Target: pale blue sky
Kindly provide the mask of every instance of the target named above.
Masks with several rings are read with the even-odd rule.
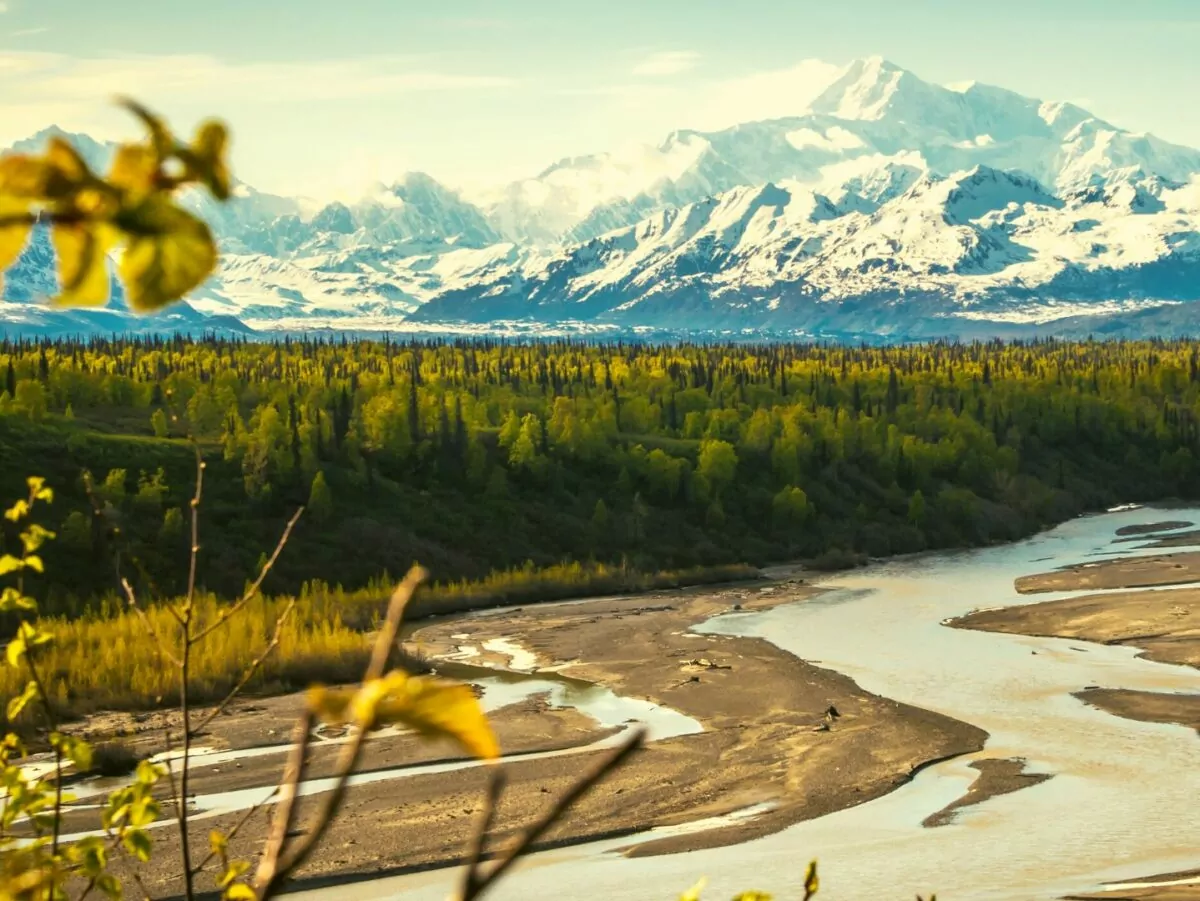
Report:
[[[593,0],[419,0],[0,0],[0,145],[52,123],[110,138],[133,130],[105,107],[113,92],[131,92],[186,129],[208,112],[221,115],[233,125],[237,174],[261,189],[326,196],[376,177],[389,181],[407,169],[421,169],[451,184],[495,182],[535,173],[561,157],[615,148],[630,141],[658,141],[674,128],[709,128],[798,111],[805,75],[796,64],[812,57],[840,65],[859,57],[879,54],[932,82],[985,81],[1044,99],[1073,101],[1119,125],[1200,147],[1200,0],[1012,0],[986,5],[957,0]]]

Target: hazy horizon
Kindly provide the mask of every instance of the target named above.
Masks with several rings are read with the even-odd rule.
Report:
[[[0,68],[13,91],[0,95],[0,143],[8,144],[53,124],[108,140],[136,134],[136,126],[109,103],[115,93],[133,93],[186,132],[202,116],[217,114],[233,125],[235,172],[259,190],[324,199],[356,196],[370,182],[394,180],[407,171],[422,171],[453,187],[472,189],[533,175],[559,159],[660,141],[674,129],[712,130],[741,122],[799,113],[828,78],[828,70],[867,56],[881,56],[932,83],[982,81],[1045,100],[1073,102],[1117,126],[1200,147],[1200,116],[1174,98],[1200,83],[1200,60],[1189,49],[1200,35],[1200,9],[1182,0],[1145,1],[1134,13],[1125,3],[1060,0],[1049,14],[1041,3],[1019,0],[990,15],[937,0],[896,8],[879,0],[839,3],[751,1],[737,8],[666,0],[650,8],[626,2],[568,9],[536,0],[519,0],[500,10],[483,0],[454,3],[436,15],[404,12],[404,5],[372,0],[332,5],[306,0],[244,4],[231,0],[147,12],[130,0],[94,7],[80,0],[11,0],[0,4]]]

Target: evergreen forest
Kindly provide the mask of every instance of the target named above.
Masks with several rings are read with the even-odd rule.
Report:
[[[467,341],[197,340],[177,338],[0,342],[0,492],[17,497],[27,473],[42,473],[58,493],[50,523],[59,536],[47,557],[54,581],[38,586],[46,613],[77,613],[130,579],[144,597],[178,593],[188,557],[188,505],[195,486],[197,446],[206,463],[200,576],[204,587],[223,596],[240,592],[299,504],[308,508],[265,588],[286,593],[313,579],[357,589],[420,560],[442,581],[483,577],[493,570],[574,561],[621,562],[644,571],[804,558],[828,568],[875,556],[1010,540],[1081,512],[1120,502],[1195,495],[1200,383],[1200,345],[1186,342],[960,344],[890,347]]]

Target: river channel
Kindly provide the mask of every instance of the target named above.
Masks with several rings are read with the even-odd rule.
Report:
[[[848,675],[869,691],[981,726],[991,735],[984,751],[924,768],[911,782],[882,798],[738,846],[631,860],[619,852],[646,837],[583,845],[533,855],[489,896],[494,899],[563,898],[649,899],[675,897],[702,876],[709,878],[705,896],[720,899],[751,888],[799,898],[805,863],[813,856],[821,861],[821,901],[910,899],[918,892],[961,901],[1038,901],[1143,876],[1192,869],[1200,864],[1200,741],[1193,729],[1121,719],[1085,705],[1072,694],[1088,686],[1200,693],[1200,670],[1143,661],[1132,648],[952,629],[944,621],[977,609],[1050,600],[1068,593],[1018,596],[1012,582],[1019,576],[1079,562],[1141,553],[1134,544],[1113,542],[1117,528],[1154,519],[1154,511],[1126,510],[1076,519],[1030,539],[1006,546],[893,560],[822,581],[831,591],[809,600],[760,612],[724,614],[696,629],[705,633],[762,637],[807,660]],[[1052,775],[1047,781],[963,810],[947,826],[924,828],[921,821],[964,794],[978,775],[968,764],[981,758],[1028,760],[1026,771]],[[295,898],[402,899],[444,901],[454,886],[454,875],[443,870],[296,894]],[[1172,517],[1200,521],[1199,510],[1172,510]]]

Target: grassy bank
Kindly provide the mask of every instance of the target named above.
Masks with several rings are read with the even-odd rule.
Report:
[[[757,579],[761,574],[759,568],[743,564],[703,566],[677,570],[646,571],[626,565],[570,562],[539,568],[529,563],[521,567],[492,572],[484,579],[435,584],[423,590],[411,605],[407,617],[409,622],[433,616],[461,613],[503,606],[565,600],[611,594],[622,594]],[[338,588],[331,589],[317,583],[308,588],[341,610],[343,619],[357,628],[368,628],[372,618],[381,612],[391,587],[381,582],[365,590],[345,592]]]
[[[258,599],[221,626],[192,652],[189,696],[195,704],[217,702],[226,696],[268,644],[284,611],[295,604],[280,631],[278,646],[248,680],[245,691],[261,695],[294,691],[315,682],[337,683],[359,679],[369,656],[369,635],[382,613],[392,586],[382,582],[353,592],[317,583],[304,586],[297,596]],[[111,600],[93,612],[75,619],[51,618],[43,621],[57,641],[39,656],[39,668],[51,694],[57,717],[75,718],[102,710],[150,710],[174,705],[178,693],[176,667],[165,651],[177,643],[178,626],[166,604],[150,605],[144,618]],[[539,569],[530,565],[491,574],[483,580],[431,585],[413,603],[408,620],[501,606],[717,583],[757,578],[757,568],[741,565],[702,567],[676,571],[644,572],[627,566],[569,563]],[[217,620],[227,605],[212,594],[197,597],[195,619],[199,631]],[[11,697],[22,691],[28,674],[11,667],[0,668],[0,695]]]

